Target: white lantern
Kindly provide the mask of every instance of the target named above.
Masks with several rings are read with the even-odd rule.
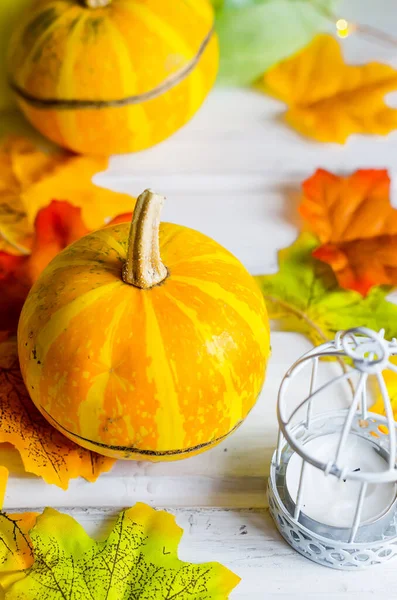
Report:
[[[390,357],[397,354],[397,343],[394,338],[390,343],[384,339],[383,332],[375,333],[365,327],[338,333],[334,341],[328,342],[308,352],[289,369],[281,384],[278,400],[278,420],[280,429],[277,449],[272,459],[268,490],[270,511],[281,534],[298,552],[320,564],[338,569],[358,569],[383,562],[397,554],[397,513],[396,424],[383,373],[387,369],[397,372],[397,366],[390,362]],[[319,383],[319,368],[337,367],[340,372],[332,379]],[[368,407],[374,395],[383,399],[384,415],[372,413]],[[308,382],[307,396],[297,399],[298,379],[306,374]],[[341,406],[340,397],[344,397],[345,406]],[[330,364],[331,357],[339,362]]]

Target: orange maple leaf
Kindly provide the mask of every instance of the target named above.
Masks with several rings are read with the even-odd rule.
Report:
[[[365,296],[372,286],[384,284],[392,285],[397,283],[397,210],[390,205],[389,195],[390,181],[387,170],[359,170],[347,177],[340,177],[324,170],[320,169],[303,183],[303,199],[299,210],[313,232],[319,237],[321,244],[313,253],[315,257],[329,264],[335,272],[339,283],[343,288],[356,290]]]
[[[2,290],[0,297],[0,329],[15,330],[22,306],[31,286],[48,263],[65,247],[89,232],[81,217],[82,208],[70,205],[68,202],[52,201],[49,206],[40,210],[36,216],[31,254],[19,256],[0,251],[0,283]],[[131,213],[125,213],[112,220],[109,224],[131,220]]]
[[[307,47],[269,70],[258,85],[265,91],[286,103],[288,108],[284,116],[286,122],[302,134],[322,142],[331,142],[344,143],[349,135],[356,133],[384,135],[397,128],[397,110],[387,106],[383,100],[386,94],[397,89],[397,71],[391,66],[375,62],[358,66],[347,65],[344,61],[341,48],[337,40],[332,35],[320,34]]]
[[[90,481],[95,481],[100,473],[109,471],[115,461],[82,448],[66,438],[48,423],[32,403],[23,381],[19,366],[16,337],[11,336],[0,343],[0,443],[10,443],[17,449],[21,456],[26,471],[41,477],[48,483],[55,484],[66,490],[70,479],[81,476]]]

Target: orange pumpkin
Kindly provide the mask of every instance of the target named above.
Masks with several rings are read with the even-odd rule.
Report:
[[[138,199],[131,227],[124,223],[91,233],[66,248],[49,264],[31,290],[22,311],[18,332],[18,345],[21,370],[32,399],[44,416],[58,429],[78,444],[112,457],[137,459],[172,460],[196,454],[217,444],[240,425],[254,404],[263,384],[269,349],[269,323],[263,297],[255,281],[236,258],[213,240],[198,232],[179,225],[159,222],[162,197],[147,190]]]
[[[20,106],[28,119],[41,133],[62,146],[80,153],[105,154],[131,152],[152,146],[169,136],[187,122],[199,108],[215,81],[218,65],[218,46],[213,27],[213,10],[208,0],[35,0],[24,14],[11,40],[8,60],[10,80]]]

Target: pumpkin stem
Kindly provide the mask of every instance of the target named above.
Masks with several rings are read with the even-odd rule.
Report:
[[[122,276],[124,282],[135,286],[141,289],[147,289],[159,284],[167,278],[168,272],[161,260],[160,254],[159,241],[160,214],[164,201],[164,197],[146,189],[138,198],[134,212],[129,235],[128,244],[127,259],[123,267]]]
[[[112,0],[82,0],[84,5],[89,8],[96,8],[105,7],[111,4]]]

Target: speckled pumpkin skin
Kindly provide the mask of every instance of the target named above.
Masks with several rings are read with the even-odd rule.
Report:
[[[160,224],[160,252],[170,274],[164,282],[148,290],[142,290],[121,281],[122,266],[126,258],[129,224],[119,224],[90,234],[68,247],[51,262],[31,290],[22,311],[18,333],[19,356],[23,377],[32,399],[44,416],[63,433],[82,446],[112,457],[157,460],[174,460],[196,454],[215,445],[241,424],[253,406],[262,387],[269,350],[269,324],[263,297],[255,281],[236,258],[213,240],[193,230],[172,224]]]
[[[11,82],[15,87],[19,104],[29,121],[45,136],[62,146],[79,153],[106,155],[137,151],[151,146],[165,139],[186,123],[196,112],[213,86],[218,69],[219,53],[216,35],[212,32],[201,55],[200,49],[213,27],[213,10],[208,0],[113,0],[109,6],[102,8],[87,8],[77,0],[35,0],[22,18],[11,40],[8,63]],[[194,68],[175,85],[151,99],[121,106],[94,105],[95,102],[111,102],[142,95],[155,90],[169,78],[185,69],[193,60]],[[38,107],[26,99],[26,95],[41,101],[92,101],[91,107],[63,107],[52,104]]]

